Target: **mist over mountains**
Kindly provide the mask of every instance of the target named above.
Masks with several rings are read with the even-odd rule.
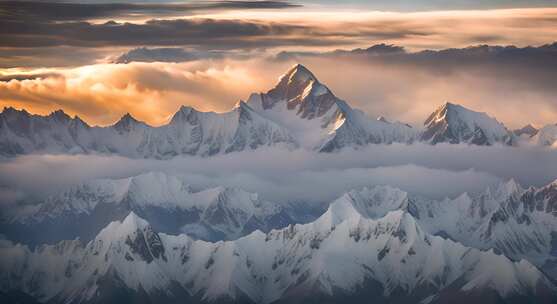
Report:
[[[433,110],[420,127],[381,116],[370,117],[337,96],[306,67],[298,64],[289,69],[270,90],[253,94],[226,113],[204,112],[183,105],[166,124],[154,127],[127,114],[107,127],[93,126],[60,110],[43,117],[10,107],[0,112],[0,232],[0,299],[9,303],[25,299],[41,303],[110,303],[133,302],[162,303],[304,303],[311,301],[369,303],[445,303],[454,299],[487,303],[553,303],[557,298],[557,185],[555,181],[557,133],[552,125],[511,130],[491,115],[448,102]]]
[[[346,304],[470,304],[557,304],[557,34],[557,5],[554,0],[506,1],[464,0],[361,1],[301,0],[120,0],[12,0],[0,2],[0,304]]]

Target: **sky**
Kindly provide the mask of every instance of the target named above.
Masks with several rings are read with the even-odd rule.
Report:
[[[304,64],[339,97],[373,117],[382,116],[419,126],[436,107],[448,101],[490,114],[513,129],[531,123],[537,126],[557,123],[557,89],[554,84],[557,74],[557,3],[553,1],[486,0],[458,1],[425,0],[419,1],[147,1],[124,1],[115,4],[110,1],[92,0],[75,2],[52,2],[0,1],[0,107],[11,106],[44,115],[59,108],[94,125],[111,125],[126,113],[153,125],[163,125],[181,105],[189,105],[204,111],[227,111],[251,93],[269,90],[289,67],[296,63]]]

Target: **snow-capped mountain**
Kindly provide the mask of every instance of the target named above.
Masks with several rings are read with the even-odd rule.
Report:
[[[267,231],[273,228],[285,227],[293,221],[286,209],[280,205],[260,199],[257,194],[251,193],[235,188],[218,187],[194,192],[180,177],[159,173],[148,173],[128,178],[95,180],[74,186],[48,198],[31,209],[7,219],[0,225],[4,234],[12,239],[29,244],[52,243],[64,239],[73,239],[77,237],[85,241],[92,239],[100,229],[112,221],[123,219],[131,210],[147,219],[159,231],[170,233],[187,233],[192,237],[208,240],[236,239],[257,229]]]
[[[534,266],[525,260],[514,262],[491,251],[480,251],[425,232],[409,211],[401,210],[391,211],[376,218],[365,217],[347,200],[339,200],[331,205],[327,212],[312,224],[294,225],[265,234],[258,231],[234,241],[212,243],[196,241],[185,235],[172,236],[155,232],[148,222],[131,213],[121,222],[112,222],[87,244],[83,245],[76,241],[67,241],[54,245],[42,246],[34,251],[20,245],[3,244],[0,248],[0,286],[3,291],[16,290],[30,295],[41,301],[52,303],[107,303],[126,302],[142,299],[146,302],[239,303],[305,303],[311,299],[323,302],[380,303],[445,303],[456,298],[463,302],[482,299],[482,303],[517,303],[521,302],[552,303],[557,299],[557,290],[554,284]]]
[[[247,102],[240,101],[234,109],[225,113],[202,112],[190,107],[181,107],[168,124],[158,127],[152,127],[126,114],[114,125],[106,127],[91,127],[77,117],[72,118],[60,110],[46,116],[32,115],[25,111],[6,107],[0,115],[0,155],[7,156],[36,153],[97,153],[116,154],[129,157],[166,159],[179,155],[190,155],[207,156],[255,149],[266,146],[277,146],[289,149],[301,148],[323,152],[329,152],[348,147],[354,148],[371,144],[409,143],[420,141],[431,143],[464,143],[482,145],[492,145],[496,143],[515,145],[519,136],[506,129],[502,123],[484,113],[476,112],[455,104],[447,103],[439,108],[427,119],[423,130],[416,129],[407,124],[390,121],[381,116],[377,119],[371,119],[363,112],[353,108],[346,102],[337,97],[305,67],[298,64],[281,76],[275,87],[265,93],[252,93]],[[555,140],[555,126],[546,126],[532,139],[543,145],[551,145]],[[522,134],[534,134],[534,129],[526,127],[516,132]]]
[[[369,118],[361,111],[352,108],[344,101],[338,98],[305,67],[298,64],[280,78],[276,86],[265,93],[252,94],[247,102],[251,107],[263,116],[288,128],[298,141],[300,145],[314,150],[327,152],[347,147],[354,147],[371,144],[400,142],[409,143],[416,139],[417,131],[408,125],[396,122],[392,123],[384,119],[375,120]]]
[[[557,124],[551,124],[543,127],[538,131],[536,135],[531,138],[531,139],[534,143],[535,144],[543,146],[557,146]]]
[[[496,143],[506,144],[510,145],[514,143],[514,135],[500,122],[484,113],[476,112],[456,104],[446,103],[430,115],[424,123],[425,128],[421,135],[421,140],[427,142],[434,144],[439,143],[465,143],[479,145],[492,145]]]
[[[225,113],[201,112],[189,107],[181,107],[169,123],[160,127],[152,127],[135,119],[128,114],[124,115],[116,124],[106,127],[90,127],[78,117],[72,118],[60,110],[48,116],[31,115],[24,110],[20,111],[6,107],[0,115],[0,153],[9,156],[34,153],[83,153],[96,152],[143,158],[168,158],[178,155],[196,155],[205,156],[254,149],[263,146],[273,146],[278,145],[292,148],[298,145],[286,129],[262,117],[244,103],[241,103],[231,111]]]
[[[478,194],[472,195],[465,193],[453,199],[433,200],[409,194],[403,191],[387,186],[380,186],[351,191],[338,200],[348,202],[363,215],[374,219],[394,210],[404,210],[410,213],[426,232],[459,242],[467,246],[487,250],[492,249],[516,261],[525,259],[539,267],[547,274],[557,279],[557,193],[557,182],[538,189],[532,188],[526,190],[520,187],[513,179]]]
[[[408,125],[401,123],[370,119],[361,111],[352,109],[347,103],[339,99],[308,70],[298,64],[282,77],[276,87],[264,94],[253,94],[247,103],[241,102],[231,111],[223,113],[201,112],[189,107],[182,106],[167,125],[152,127],[126,114],[114,125],[106,127],[90,127],[78,117],[72,118],[60,110],[46,116],[33,115],[13,108],[5,108],[0,115],[0,153],[5,156],[35,153],[98,153],[117,154],[130,157],[166,159],[177,155],[197,155],[204,156],[256,149],[263,146],[278,146],[293,148],[300,146],[321,151],[330,151],[349,146],[353,147],[373,143],[412,142],[418,132]]]

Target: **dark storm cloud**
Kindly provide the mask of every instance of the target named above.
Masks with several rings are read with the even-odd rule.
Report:
[[[0,18],[5,19],[42,21],[43,22],[84,20],[98,18],[107,18],[133,16],[139,16],[174,15],[191,13],[195,11],[227,9],[277,9],[297,7],[300,5],[293,4],[283,1],[211,1],[183,3],[80,3],[37,1],[6,1],[0,3]]]
[[[322,53],[312,52],[281,52],[275,58],[280,61],[284,60],[299,61],[305,58],[330,58],[350,60],[359,60],[390,65],[398,65],[411,66],[426,69],[435,73],[448,74],[466,69],[481,68],[484,73],[494,75],[505,74],[516,79],[524,78],[525,82],[543,89],[554,87],[554,79],[557,79],[557,42],[536,47],[532,46],[525,47],[509,46],[500,46],[480,45],[463,48],[454,48],[439,50],[427,50],[416,52],[408,52],[402,47],[394,45],[380,44],[372,46],[366,49],[340,50]]]
[[[282,52],[277,55],[277,59],[282,60],[287,60],[305,57],[347,57],[372,60],[379,60],[383,62],[427,64],[459,65],[471,63],[496,63],[515,64],[538,65],[557,65],[557,42],[550,44],[546,44],[538,47],[530,46],[521,48],[513,45],[506,46],[480,45],[463,48],[452,48],[440,50],[425,50],[417,52],[409,52],[403,47],[395,45],[383,44],[377,44],[365,49],[360,48],[351,50],[338,50],[330,52]]]
[[[311,28],[287,24],[265,23],[235,20],[225,20],[203,19],[157,20],[153,19],[143,23],[126,23],[108,22],[101,24],[94,24],[85,22],[41,23],[12,20],[0,20],[0,47],[31,47],[68,46],[94,47],[111,46],[150,45],[182,45],[229,48],[258,47],[304,43],[308,45],[324,45],[328,43],[327,39],[302,37],[295,35],[307,33]],[[267,37],[273,39],[263,39]],[[255,40],[250,38],[260,38]]]
[[[264,47],[280,43],[286,35],[305,31],[304,27],[285,24],[276,24],[269,22],[253,22],[237,20],[184,19],[180,20],[158,19],[173,16],[195,15],[200,12],[215,11],[226,9],[248,10],[253,9],[276,9],[291,8],[299,6],[283,1],[205,1],[184,3],[87,3],[10,1],[0,2],[0,45],[2,57],[11,55],[14,50],[18,53],[26,48],[43,48],[64,46],[87,48],[152,45],[165,46],[198,46],[202,49],[219,48]],[[110,21],[98,24],[90,20],[118,20],[123,17],[144,18],[152,19],[145,22],[122,22]],[[276,39],[266,41],[243,40],[243,38],[264,37],[276,35]],[[300,39],[293,38],[288,44],[298,43]],[[316,39],[314,43],[321,43]]]

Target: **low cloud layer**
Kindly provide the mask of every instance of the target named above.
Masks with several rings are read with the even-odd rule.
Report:
[[[21,198],[31,194],[41,196],[69,185],[95,178],[120,178],[153,171],[160,171],[184,176],[188,182],[198,189],[220,185],[238,187],[261,194],[264,198],[282,203],[287,202],[312,204],[327,203],[349,190],[372,185],[391,185],[413,193],[434,198],[459,195],[463,192],[478,192],[497,182],[514,178],[524,186],[542,186],[557,178],[557,154],[550,149],[505,147],[501,146],[487,147],[442,144],[435,146],[417,144],[413,145],[379,145],[356,151],[350,150],[329,154],[319,154],[301,150],[290,152],[282,150],[268,149],[224,155],[208,158],[187,157],[168,160],[151,160],[89,155],[56,155],[26,156],[0,162],[0,187],[13,198]]]

